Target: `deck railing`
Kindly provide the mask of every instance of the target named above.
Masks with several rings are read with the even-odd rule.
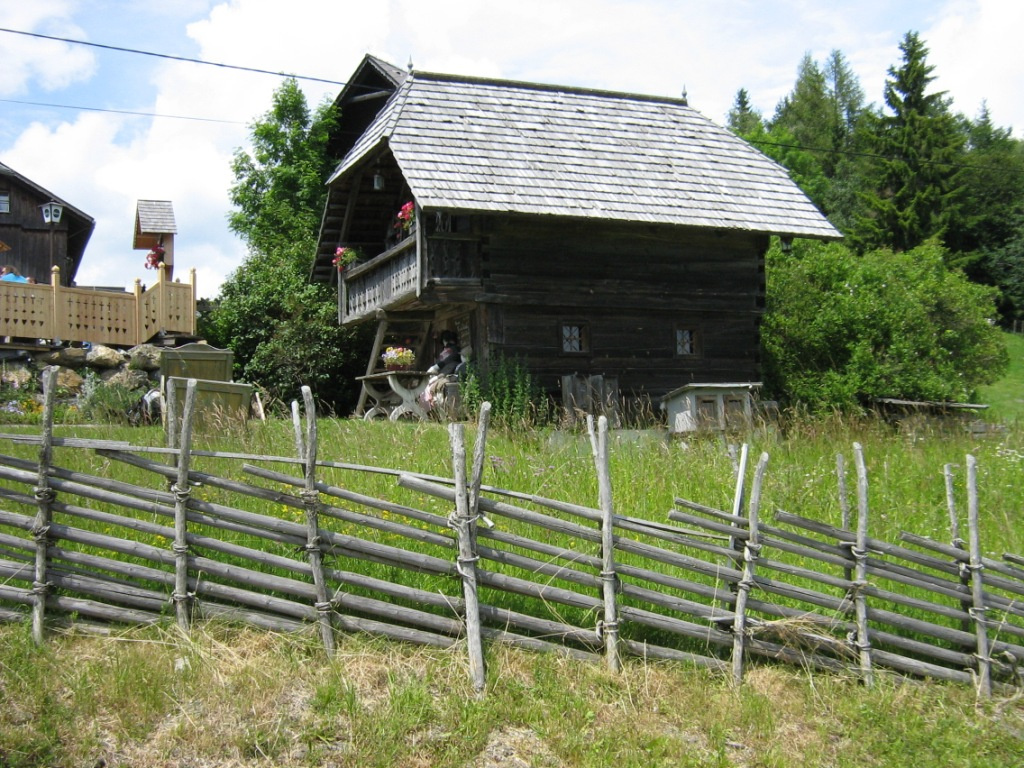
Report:
[[[353,267],[342,282],[342,321],[355,320],[370,316],[378,309],[386,309],[395,303],[416,295],[419,283],[419,262],[416,238],[410,237],[366,263]]]
[[[89,288],[61,286],[58,266],[53,268],[50,285],[0,281],[0,336],[15,338],[43,339],[94,343],[128,347],[149,341],[161,333],[196,335],[196,313],[195,270],[190,270],[189,283],[173,282],[165,279],[165,268],[160,264],[155,285],[143,290],[140,279],[135,279],[134,291],[126,292]]]
[[[414,229],[407,237],[367,262],[355,265],[345,272],[341,284],[341,322],[356,321],[373,316],[377,310],[389,310],[416,297],[431,283],[443,283],[450,287],[457,285],[480,285],[479,237],[447,233],[436,234],[422,239],[419,230]]]

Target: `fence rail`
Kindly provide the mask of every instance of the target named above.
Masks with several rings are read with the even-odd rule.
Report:
[[[195,270],[190,270],[189,283],[171,282],[165,278],[165,269],[162,264],[157,270],[155,284],[143,291],[140,279],[136,279],[133,292],[122,292],[61,286],[58,266],[53,268],[50,285],[0,282],[0,336],[30,339],[57,339],[120,346],[133,346],[150,340],[161,333],[196,335],[196,317]]]
[[[453,462],[450,480],[318,460],[312,398],[306,397],[306,430],[295,408],[297,457],[252,456],[191,450],[191,402],[187,394],[177,449],[53,436],[51,399],[47,399],[40,435],[1,435],[2,439],[39,446],[38,461],[0,455],[0,619],[23,620],[31,608],[37,641],[44,641],[46,621],[72,615],[99,622],[150,623],[175,619],[186,628],[200,617],[227,618],[282,631],[317,625],[328,653],[338,632],[367,632],[403,641],[446,647],[467,643],[474,686],[483,687],[483,640],[600,661],[615,669],[623,656],[677,660],[721,671],[740,683],[746,660],[756,657],[822,670],[857,674],[870,685],[877,670],[978,685],[980,693],[1021,688],[1024,642],[1024,558],[1010,554],[1000,561],[980,555],[975,460],[968,456],[967,542],[960,540],[957,503],[950,492],[950,544],[907,533],[894,543],[870,536],[867,478],[860,446],[853,446],[857,461],[856,522],[851,530],[778,510],[770,523],[760,516],[760,490],[770,459],[763,453],[749,482],[745,447],[737,469],[735,500],[729,511],[678,498],[667,523],[615,514],[608,464],[606,420],[588,423],[601,496],[597,508],[486,486],[482,482],[487,423],[483,415],[470,468],[460,424],[450,426]],[[389,471],[401,488],[427,503],[415,506],[363,495],[331,482],[340,472]],[[52,457],[68,450],[94,451],[104,459],[109,477],[63,469]],[[199,471],[192,464],[209,457],[240,462],[246,481]],[[117,478],[127,469],[154,478],[144,485]],[[839,483],[844,510],[850,507],[840,460]],[[430,503],[454,511],[448,517],[428,511]],[[280,510],[274,515],[250,511],[258,504]]]

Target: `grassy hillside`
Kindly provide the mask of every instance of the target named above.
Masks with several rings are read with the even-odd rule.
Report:
[[[335,659],[327,661],[313,633],[296,637],[207,625],[187,641],[170,628],[126,632],[110,637],[57,636],[45,651],[34,648],[24,627],[0,628],[0,764],[6,768],[47,766],[291,768],[314,766],[497,768],[636,768],[692,766],[781,768],[915,766],[970,768],[1020,768],[1024,754],[1024,706],[1018,701],[976,702],[970,687],[911,683],[882,675],[871,690],[851,679],[767,666],[752,667],[741,690],[734,690],[723,677],[677,665],[632,660],[615,676],[601,665],[497,648],[487,650],[489,690],[479,699],[468,684],[464,653],[383,643],[356,637],[342,637]]]
[[[989,413],[991,418],[1003,420],[1024,420],[1024,335],[1006,333],[1005,338],[1010,357],[1010,367],[1006,376],[992,385],[980,388],[980,402],[990,405]]]
[[[776,768],[931,765],[997,768],[1024,765],[1024,701],[1020,697],[978,701],[971,686],[930,684],[881,674],[873,690],[848,677],[756,664],[738,691],[723,677],[679,664],[630,659],[619,676],[596,664],[488,646],[487,696],[479,700],[470,689],[463,650],[432,650],[342,635],[336,657],[326,659],[313,631],[297,637],[207,623],[186,640],[170,625],[97,637],[53,631],[46,648],[34,648],[25,625],[0,626],[0,767],[42,766],[411,766],[494,767],[765,766]],[[898,432],[878,423],[815,420],[748,435],[752,451],[771,454],[763,506],[836,521],[835,454],[862,443],[870,475],[874,535],[889,540],[901,529],[949,540],[941,466],[972,453],[979,461],[983,543],[994,551],[1024,553],[1021,420],[1002,433],[980,437],[961,432]],[[677,442],[624,439],[612,445],[612,482],[618,512],[662,520],[675,495],[727,507],[732,492],[731,463],[720,440]],[[597,487],[585,437],[496,433],[488,442],[487,483],[584,503],[596,503]],[[451,470],[447,434],[442,425],[322,420],[320,454],[328,459],[440,474]],[[282,455],[294,452],[290,423],[273,422],[196,446]],[[349,489],[393,498],[393,477],[354,474],[344,480]],[[158,429],[104,430],[104,437],[159,444]],[[90,433],[83,427],[60,427],[61,436]],[[82,471],[96,471],[89,453],[82,452]]]

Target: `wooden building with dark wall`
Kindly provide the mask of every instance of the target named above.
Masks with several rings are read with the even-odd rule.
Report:
[[[0,162],[0,260],[0,264],[13,266],[21,275],[33,278],[37,283],[50,284],[52,266],[59,266],[61,285],[72,285],[95,225],[94,219],[11,168]],[[48,223],[44,220],[42,209],[45,204],[56,202],[62,207],[60,221]]]
[[[687,105],[685,100],[399,70],[373,57],[366,57],[336,101],[341,117],[333,146],[342,159],[332,177],[311,278],[338,285],[340,323],[378,323],[377,344],[369,353],[368,373],[379,364],[380,347],[392,342],[413,344],[421,366],[430,365],[441,330],[455,330],[483,368],[498,355],[522,360],[549,391],[556,392],[570,376],[611,378],[624,396],[657,398],[689,382],[751,382],[760,378],[759,327],[765,304],[765,255],[771,236],[831,239],[840,236],[776,163]],[[333,262],[338,248],[358,248],[361,259],[339,271]],[[405,230],[396,216],[408,201],[415,206],[415,224]]]

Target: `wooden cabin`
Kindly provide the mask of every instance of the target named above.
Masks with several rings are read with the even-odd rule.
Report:
[[[497,356],[520,359],[553,395],[579,381],[613,382],[620,395],[655,400],[689,382],[752,382],[760,379],[759,327],[765,304],[765,255],[771,236],[831,239],[840,236],[779,165],[678,99],[402,70],[367,56],[337,98],[340,119],[332,145],[342,159],[332,175],[311,279],[337,284],[340,323],[378,323],[377,343],[369,353],[368,373],[379,367],[381,346],[407,340],[417,349],[419,367],[430,365],[441,330],[455,330],[483,369]],[[339,271],[333,262],[339,248],[356,248],[362,257]],[[407,228],[399,212],[411,202],[415,221]]]
[[[95,225],[94,219],[29,179],[0,162],[0,264],[13,266],[22,276],[33,279],[39,284],[50,284],[52,267],[59,266],[61,285],[73,286],[75,277]],[[54,215],[44,219],[43,208],[53,202],[60,206],[59,221]]]

